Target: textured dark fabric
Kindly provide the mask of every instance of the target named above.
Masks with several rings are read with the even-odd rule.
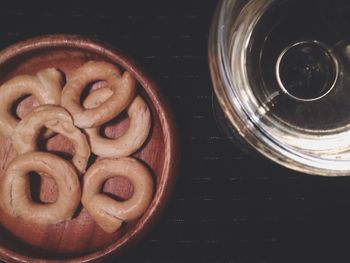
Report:
[[[158,80],[162,89],[169,99],[177,118],[182,138],[182,164],[178,182],[173,198],[160,222],[147,236],[125,255],[111,258],[106,262],[162,262],[166,263],[187,262],[230,262],[234,263],[249,262],[271,263],[296,262],[349,262],[350,228],[350,178],[324,178],[300,174],[283,168],[266,160],[248,155],[238,147],[231,144],[222,137],[216,127],[212,112],[211,98],[212,94],[207,57],[207,41],[210,22],[217,0],[191,1],[98,1],[94,2],[74,1],[48,1],[42,6],[36,1],[19,2],[15,1],[2,1],[0,8],[0,48],[33,36],[51,33],[73,33],[85,35],[105,41],[133,56]]]

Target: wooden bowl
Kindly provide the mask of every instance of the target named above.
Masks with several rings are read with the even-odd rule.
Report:
[[[85,262],[95,261],[114,252],[119,252],[123,250],[144,234],[158,218],[166,203],[174,183],[178,161],[177,154],[177,134],[174,119],[164,97],[160,93],[154,81],[140,69],[134,61],[125,55],[100,42],[74,35],[50,35],[31,39],[12,45],[0,53],[0,85],[16,75],[27,74],[34,74],[43,68],[54,67],[63,71],[68,79],[74,70],[88,60],[102,60],[110,62],[132,73],[139,83],[139,91],[146,100],[152,112],[152,131],[143,148],[133,155],[147,165],[153,173],[156,188],[153,201],[143,216],[136,221],[128,223],[115,233],[107,234],[97,225],[84,208],[80,208],[75,217],[71,220],[60,224],[43,226],[30,224],[20,219],[10,217],[0,210],[0,259],[12,262],[36,262],[40,260],[54,261],[59,260]],[[32,196],[43,202],[51,202],[55,200],[57,192],[55,183],[49,179],[37,177],[32,184]],[[132,193],[132,188],[127,180],[116,177],[107,181],[103,191],[127,199]],[[45,145],[47,149],[65,157],[69,156],[72,152],[72,146],[69,141],[60,135],[50,138]],[[4,173],[7,163],[15,157],[9,138],[0,137],[0,173]],[[110,123],[105,132],[110,136],[119,136],[126,128],[129,122],[125,116]],[[17,110],[17,115],[22,116],[37,104],[32,96],[19,103]]]

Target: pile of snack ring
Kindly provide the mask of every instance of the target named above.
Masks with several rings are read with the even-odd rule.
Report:
[[[53,68],[44,69],[35,75],[23,75],[15,77],[0,86],[0,133],[10,139],[18,155],[10,162],[0,180],[0,208],[11,216],[36,224],[54,224],[71,219],[81,203],[96,222],[106,232],[111,233],[117,231],[123,223],[139,218],[147,209],[152,200],[154,188],[152,177],[147,167],[137,160],[129,156],[141,148],[149,134],[151,126],[151,113],[145,101],[136,94],[136,81],[127,70],[122,73],[116,66],[106,62],[96,61],[89,61],[73,72],[65,84],[64,73]],[[53,178],[58,188],[58,197],[54,203],[44,204],[34,202],[31,196],[29,173],[33,171],[42,176]],[[38,140],[50,138],[58,133],[69,139],[74,147],[74,154],[71,162],[54,154],[38,150]],[[128,200],[118,201],[104,194],[102,188],[105,181],[116,176],[126,177],[133,186],[133,194]],[[114,139],[104,137],[100,135],[100,127],[120,114],[125,109],[130,120],[128,129],[120,136]],[[40,105],[34,109],[20,120],[12,111],[13,105],[25,95],[33,95]],[[107,82],[105,86],[90,92],[81,104],[82,92],[92,83],[101,80]],[[87,168],[91,152],[100,158]],[[79,178],[83,178],[81,184]]]

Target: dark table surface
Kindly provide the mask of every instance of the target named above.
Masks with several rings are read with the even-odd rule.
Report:
[[[144,65],[159,83],[174,109],[182,138],[182,163],[177,186],[173,197],[163,217],[154,229],[126,255],[111,257],[107,262],[247,262],[275,263],[286,262],[349,262],[350,227],[350,178],[324,178],[300,174],[286,169],[261,158],[245,154],[240,147],[232,145],[221,136],[215,124],[211,105],[212,91],[207,58],[207,41],[210,22],[217,1],[102,1],[88,3],[83,1],[48,1],[41,6],[36,0],[25,3],[10,0],[0,6],[0,49],[31,36],[52,33],[70,33],[86,35],[105,41],[131,55]]]

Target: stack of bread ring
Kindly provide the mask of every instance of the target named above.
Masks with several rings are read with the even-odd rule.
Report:
[[[141,148],[149,134],[151,126],[151,112],[142,97],[136,94],[136,81],[127,70],[122,73],[116,66],[106,62],[96,61],[89,61],[74,71],[67,81],[61,71],[51,68],[42,70],[35,75],[21,75],[9,80],[0,87],[0,133],[10,139],[17,155],[9,164],[0,179],[0,208],[11,216],[36,224],[54,224],[71,219],[81,203],[91,216],[102,229],[109,233],[117,231],[123,223],[136,219],[142,215],[151,203],[154,187],[152,177],[147,167],[139,161],[129,156]],[[47,204],[36,203],[31,197],[29,171],[55,180],[58,190],[58,196],[55,202]],[[72,160],[66,160],[52,153],[38,149],[38,140],[50,138],[57,133],[63,135],[73,143],[74,153]],[[134,187],[132,195],[127,201],[118,201],[104,194],[102,188],[105,181],[116,176],[126,177]],[[100,135],[100,127],[124,111],[128,112],[129,126],[124,134],[114,139],[104,137]],[[20,119],[12,113],[13,104],[25,95],[33,95],[40,105]],[[107,84],[102,87],[90,92],[84,100],[82,94],[90,84],[102,80]],[[91,152],[100,157],[88,168],[88,162]]]

